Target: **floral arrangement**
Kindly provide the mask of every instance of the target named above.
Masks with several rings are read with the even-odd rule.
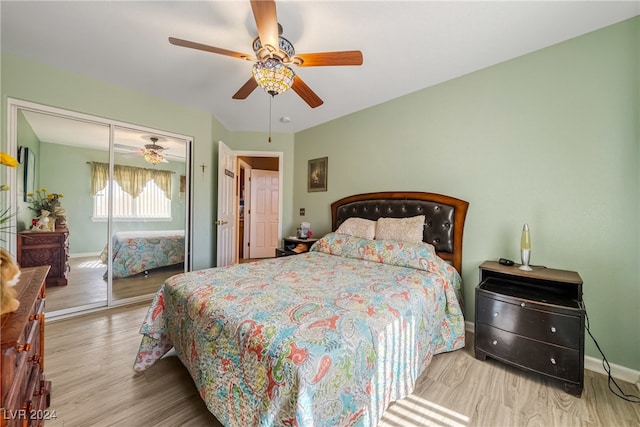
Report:
[[[52,215],[55,214],[56,208],[60,206],[60,199],[64,197],[63,194],[57,193],[47,193],[47,189],[38,189],[35,194],[29,192],[26,196],[30,198],[31,206],[28,207],[37,215],[35,216],[40,216],[43,210],[49,211]]]
[[[11,212],[11,207],[7,207],[7,208],[0,212],[0,231],[2,231],[9,228],[7,224],[13,216]],[[15,158],[4,152],[0,152],[0,164],[10,167],[16,168],[18,162]],[[6,191],[11,190],[9,186],[3,183],[0,187],[0,191]]]

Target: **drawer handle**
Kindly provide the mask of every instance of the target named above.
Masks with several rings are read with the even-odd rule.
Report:
[[[525,302],[523,302],[519,305],[524,308],[525,306]]]
[[[495,346],[499,343],[497,342],[499,341],[495,340],[491,342],[493,343],[492,344]]]
[[[31,344],[29,343],[27,343],[23,345],[19,345],[17,348],[18,353],[19,352],[26,351],[28,352],[30,350],[31,346]]]
[[[554,366],[556,363],[556,362],[555,358],[551,357],[550,360],[550,361]]]
[[[39,314],[33,314],[35,315],[31,315],[29,318],[30,321],[35,320],[39,320],[40,316]]]
[[[552,333],[556,333],[556,328],[553,326],[551,326],[550,330]]]
[[[493,316],[496,317],[500,314],[498,312],[494,312]]]

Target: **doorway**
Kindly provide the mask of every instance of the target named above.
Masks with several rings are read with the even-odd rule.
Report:
[[[281,223],[281,170],[279,156],[274,156],[266,153],[262,156],[252,156],[238,155],[238,179],[237,183],[238,207],[238,228],[237,244],[238,252],[237,257],[240,262],[253,259],[270,258],[275,256],[275,249],[279,246]]]

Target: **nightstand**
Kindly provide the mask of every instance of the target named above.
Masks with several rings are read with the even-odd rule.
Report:
[[[318,239],[314,238],[301,239],[297,238],[284,238],[283,248],[276,248],[275,252],[275,256],[278,257],[294,255],[301,253],[307,252],[311,247]],[[303,250],[296,249],[298,247]]]
[[[584,333],[585,313],[582,301],[582,280],[577,272],[538,267],[529,272],[518,269],[519,265],[505,266],[493,261],[485,261],[480,267],[480,283],[476,288],[475,309],[475,358],[485,360],[487,356],[511,365],[552,378],[564,384],[565,391],[574,395],[581,395],[584,382]]]

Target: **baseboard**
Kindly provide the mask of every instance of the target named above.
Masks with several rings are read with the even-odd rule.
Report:
[[[635,370],[619,365],[609,363],[611,374],[613,378],[628,382],[635,385],[640,391],[640,371]],[[585,356],[584,364],[584,368],[604,375],[608,375],[604,368],[602,360],[589,356]]]
[[[99,256],[100,254],[100,252],[88,252],[86,253],[77,253],[71,254],[70,253],[69,258],[90,257]]]
[[[635,370],[619,365],[609,363],[611,374],[613,378],[628,382],[635,385],[640,391],[640,371]],[[602,364],[602,360],[589,356],[585,356],[584,364],[584,368],[594,372],[600,373],[604,375],[608,375]],[[475,326],[473,322],[465,321],[465,330],[473,334],[475,330]]]

